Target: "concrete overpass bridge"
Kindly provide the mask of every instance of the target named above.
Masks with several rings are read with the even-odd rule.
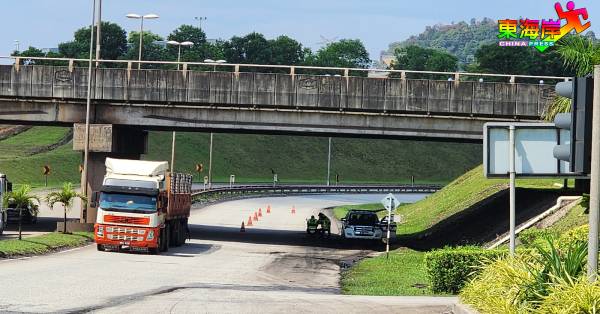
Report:
[[[390,78],[370,78],[364,73],[373,70],[355,69],[230,64],[180,63],[181,70],[149,69],[135,70],[136,61],[100,60],[101,67],[93,69],[91,87],[92,107],[90,121],[93,125],[90,140],[90,157],[88,186],[94,190],[100,185],[104,170],[104,160],[106,156],[137,159],[146,151],[146,130],[161,130],[231,132],[359,137],[404,138],[426,138],[435,140],[482,141],[483,123],[491,121],[536,121],[551,101],[553,86],[543,83],[567,78],[464,73],[403,71],[379,71],[389,74]],[[12,58],[14,65],[0,65],[0,123],[8,124],[77,125],[85,122],[88,72],[85,59]],[[83,148],[83,134],[75,127],[74,149]],[[144,66],[176,66],[175,62],[143,61]],[[52,66],[34,65],[42,61],[61,64]],[[90,214],[87,221],[93,221],[95,214]]]

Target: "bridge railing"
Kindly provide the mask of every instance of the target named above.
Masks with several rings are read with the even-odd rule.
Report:
[[[571,79],[570,77],[552,76],[545,76],[510,74],[501,74],[466,72],[423,71],[409,70],[386,69],[364,68],[348,68],[293,65],[240,64],[226,63],[189,62],[185,61],[178,62],[173,61],[117,60],[92,59],[92,62],[101,65],[110,65],[114,66],[125,67],[129,70],[136,70],[138,67],[143,69],[142,65],[159,66],[171,66],[174,68],[178,68],[182,71],[189,71],[192,66],[202,67],[207,70],[238,73],[242,72],[246,69],[264,69],[268,72],[268,70],[279,70],[283,73],[294,75],[300,70],[315,71],[326,76],[350,77],[352,73],[370,73],[388,75],[397,77],[404,79],[411,74],[423,76],[428,75],[435,77],[445,77],[449,81],[458,82],[462,80],[472,80],[491,79],[498,82],[516,83],[525,80],[529,82],[536,79],[542,85],[546,80],[557,81],[566,81]],[[0,56],[0,59],[12,60],[17,68],[22,64],[28,64],[35,65],[36,61],[50,63],[62,62],[71,69],[80,64],[87,64],[89,59],[63,58],[35,57]]]
[[[107,67],[93,68],[91,98],[105,103],[116,104],[188,105],[198,107],[219,107],[249,110],[307,110],[331,113],[390,114],[405,114],[486,117],[518,119],[536,119],[543,114],[554,95],[553,86],[541,81],[569,79],[564,77],[452,72],[413,71],[322,67],[188,62],[114,60],[98,60]],[[0,97],[62,99],[81,100],[87,98],[88,74],[85,59],[7,57],[15,63],[0,66]],[[366,71],[388,72],[395,75],[386,78],[355,76],[353,71]],[[180,70],[162,68],[137,70],[135,63],[154,65],[181,65]],[[408,74],[437,76],[432,79],[407,77]],[[191,66],[213,67],[206,71],[190,70]],[[299,74],[297,69],[306,69],[320,73]],[[323,71],[337,71],[343,73],[335,75],[322,75]],[[265,69],[264,72],[249,71],[254,68]],[[268,69],[282,70],[268,74]],[[519,81],[540,79],[533,83]],[[478,77],[490,78],[485,80],[472,80]],[[216,71],[218,66],[229,71]],[[449,81],[440,77],[451,76]]]

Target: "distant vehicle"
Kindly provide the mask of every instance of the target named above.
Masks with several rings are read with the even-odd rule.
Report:
[[[376,212],[361,210],[350,210],[342,220],[341,218],[342,224],[341,237],[349,239],[357,239],[380,240],[387,236],[387,216],[380,220],[379,219]],[[396,236],[396,222],[390,222],[390,234],[392,238]]]
[[[3,205],[2,201],[6,193],[12,191],[12,185],[7,179],[5,174],[0,174],[0,235],[2,235],[7,226],[8,222],[7,214],[8,216],[8,214]]]
[[[95,191],[92,195],[91,206],[98,207],[95,228],[95,240],[98,250],[113,249],[125,249],[141,251],[146,251],[152,254],[157,254],[168,250],[169,246],[179,246],[185,243],[188,233],[188,222],[191,206],[191,198],[192,176],[187,174],[166,172],[169,167],[168,162],[143,161],[107,158],[105,163],[106,167],[106,174],[100,191]]]

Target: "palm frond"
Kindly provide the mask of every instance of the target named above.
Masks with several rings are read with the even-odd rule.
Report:
[[[592,72],[594,66],[600,59],[600,49],[588,38],[581,36],[569,36],[562,39],[558,44],[556,50],[563,60],[565,65],[575,70],[577,76],[584,76]]]
[[[553,121],[557,114],[562,113],[570,112],[571,108],[571,100],[568,98],[560,96],[556,96],[544,111],[542,115],[542,119],[549,121]]]

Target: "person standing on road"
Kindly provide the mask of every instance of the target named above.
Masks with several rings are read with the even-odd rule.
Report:
[[[316,233],[319,222],[314,216],[313,214],[307,221],[307,233],[311,234],[314,231]]]
[[[331,226],[331,222],[329,218],[325,215],[323,213],[319,213],[318,215],[319,219],[318,222],[321,226],[321,236],[325,236],[325,232],[327,232],[327,237],[329,238],[331,233],[330,230]]]

